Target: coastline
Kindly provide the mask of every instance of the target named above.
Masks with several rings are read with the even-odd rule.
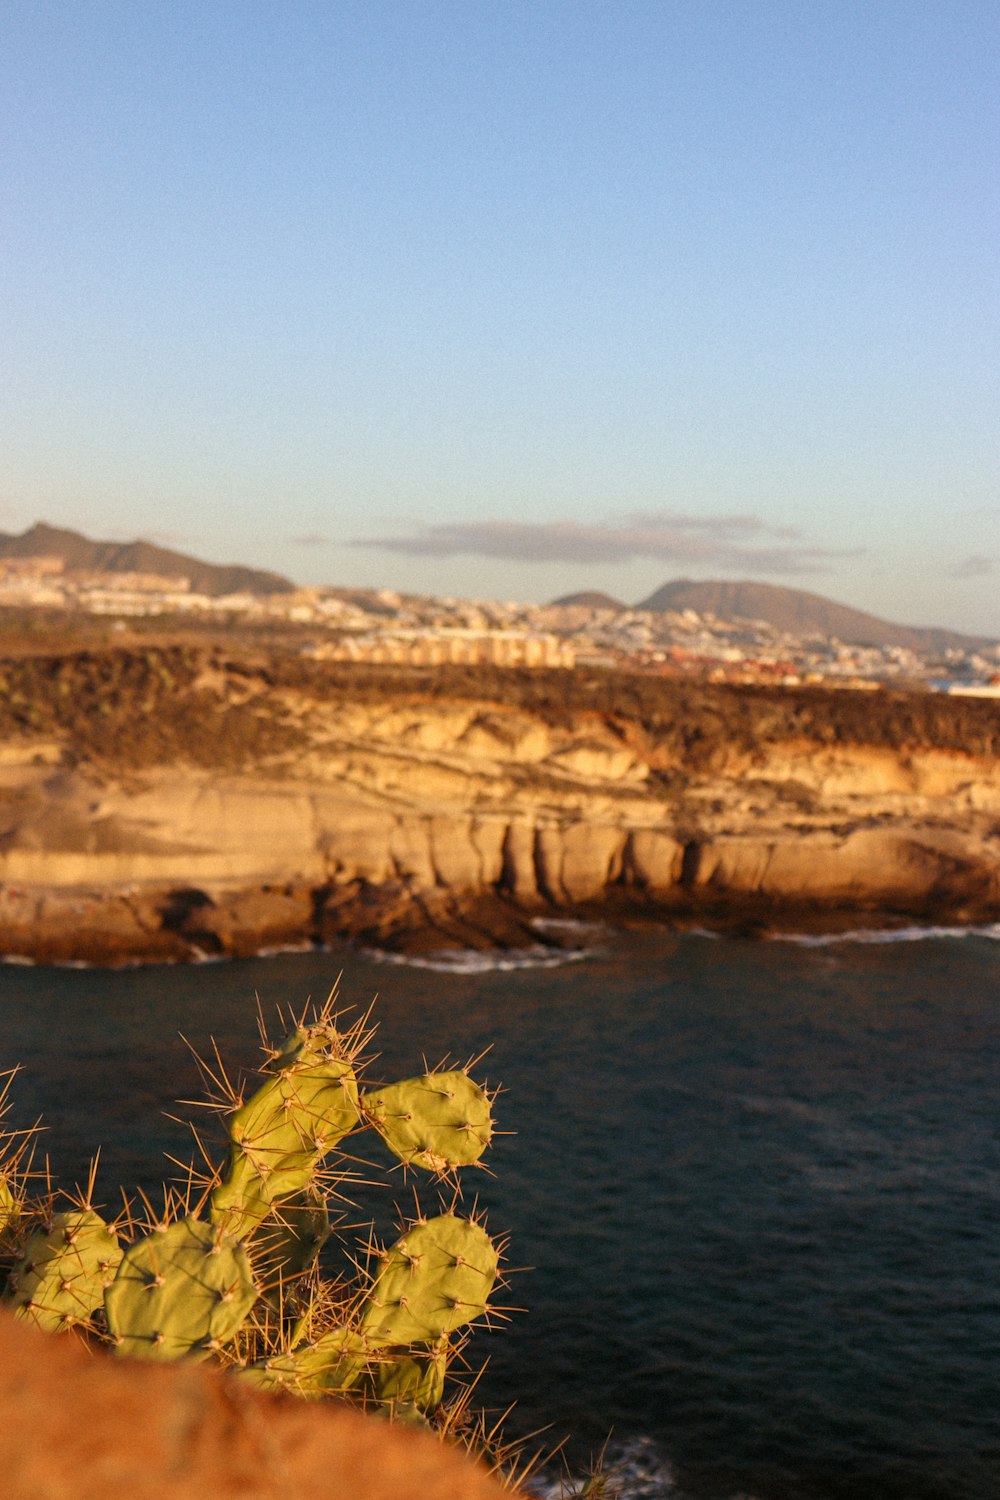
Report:
[[[1000,920],[1000,904],[925,899],[881,905],[831,905],[757,898],[651,901],[611,892],[608,900],[560,908],[520,905],[494,891],[465,898],[401,896],[400,891],[367,890],[325,906],[322,891],[290,888],[218,892],[215,898],[195,889],[157,888],[124,891],[0,890],[0,963],[114,968],[158,964],[198,964],[292,952],[362,950],[387,962],[411,962],[432,967],[535,967],[570,961],[586,955],[605,934],[657,929],[822,946],[843,941],[890,941],[910,935],[986,931]],[[11,893],[22,911],[22,921],[10,920]]]
[[[35,658],[12,665],[8,695],[0,700],[0,956],[68,963],[182,962],[343,943],[416,957],[446,950],[557,954],[580,947],[574,922],[699,927],[759,936],[782,930],[812,933],[909,923],[964,925],[1000,920],[1000,713],[993,703],[806,689],[745,689],[615,674],[448,669],[348,669],[210,650],[153,648]]]

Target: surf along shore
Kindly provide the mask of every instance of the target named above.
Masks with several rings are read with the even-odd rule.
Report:
[[[1000,919],[1000,708],[993,702],[910,693],[730,686],[600,672],[348,666],[250,648],[169,643],[0,659],[0,955],[49,962],[173,961],[343,940],[404,952],[579,945],[572,921],[694,923],[743,931],[816,930],[899,921],[970,923]]]

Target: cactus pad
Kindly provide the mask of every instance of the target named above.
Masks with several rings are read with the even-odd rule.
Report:
[[[189,1217],[155,1233],[131,1246],[124,1256],[115,1279],[104,1295],[109,1330],[115,1338],[117,1353],[130,1356],[167,1359],[188,1356],[202,1358],[235,1334],[258,1297],[245,1250],[219,1229]]]
[[[409,1353],[382,1361],[374,1366],[371,1376],[372,1393],[379,1402],[405,1406],[412,1405],[421,1410],[434,1410],[443,1400],[447,1361],[447,1344],[443,1342],[426,1353]]]
[[[398,1345],[435,1341],[485,1313],[498,1268],[498,1253],[488,1234],[477,1224],[448,1214],[413,1225],[386,1254],[362,1310],[361,1330],[373,1346]]]
[[[346,1391],[355,1385],[365,1368],[368,1350],[364,1340],[352,1330],[342,1327],[333,1329],[316,1340],[248,1367],[240,1373],[242,1378],[262,1389],[287,1391],[301,1396],[314,1397]]]
[[[349,1063],[333,1059],[294,1064],[267,1082],[234,1114],[230,1122],[230,1137],[254,1162],[262,1177],[268,1181],[287,1170],[296,1178],[304,1159],[327,1153],[357,1124],[359,1117],[357,1083]],[[290,1193],[279,1185],[272,1189],[271,1199]]]
[[[426,1074],[363,1095],[363,1110],[388,1146],[403,1162],[434,1171],[443,1171],[477,1162],[491,1139],[493,1126],[489,1097],[463,1070]]]
[[[272,1210],[266,1184],[256,1170],[252,1162],[239,1148],[231,1146],[225,1174],[219,1186],[213,1191],[210,1201],[210,1218],[214,1224],[221,1224],[234,1239],[243,1239],[250,1235]],[[301,1183],[304,1189],[308,1178]]]
[[[357,1083],[349,1062],[329,1058],[319,1063],[306,1053],[306,1062],[295,1061],[264,1084],[230,1119],[230,1149],[225,1176],[212,1195],[211,1210],[213,1221],[222,1221],[237,1238],[246,1235],[264,1219],[275,1200],[301,1195],[312,1181],[319,1160],[359,1122]]]
[[[330,1235],[330,1219],[325,1199],[315,1193],[299,1201],[285,1201],[273,1205],[270,1218],[253,1240],[252,1258],[257,1281],[267,1290],[301,1276],[315,1264],[320,1250]]]
[[[8,1279],[5,1298],[13,1307],[17,1317],[34,1322],[45,1331],[56,1331],[87,1320],[101,1304],[106,1287],[113,1279],[123,1254],[117,1238],[96,1211],[85,1209],[54,1214],[49,1229],[38,1228],[31,1236],[20,1260],[15,1264]]]

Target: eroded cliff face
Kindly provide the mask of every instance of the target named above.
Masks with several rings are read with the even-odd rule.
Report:
[[[630,678],[616,711],[611,678],[588,691],[585,679],[548,702],[535,683],[498,673],[474,687],[395,674],[353,685],[348,677],[278,680],[214,664],[192,671],[185,690],[198,709],[198,755],[132,756],[109,753],[74,754],[73,736],[56,722],[8,736],[0,757],[0,943],[4,951],[68,957],[182,957],[196,950],[250,952],[263,945],[346,936],[409,947],[554,941],[543,919],[568,915],[762,921],[873,911],[968,920],[1000,915],[1000,781],[995,706],[975,705],[977,717],[944,724],[931,744],[905,732],[912,713],[930,712],[866,695],[825,694],[798,713],[792,700],[759,694],[750,706],[709,688],[686,706],[656,685],[645,704]],[[234,755],[227,719],[234,706],[253,728],[245,755]],[[212,766],[213,716],[226,753]]]

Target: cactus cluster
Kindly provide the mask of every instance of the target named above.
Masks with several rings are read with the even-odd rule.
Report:
[[[499,1249],[480,1222],[457,1213],[457,1172],[478,1162],[493,1136],[491,1096],[462,1069],[451,1068],[370,1090],[362,1084],[360,1054],[372,1034],[363,1021],[341,1031],[331,998],[320,1010],[290,1020],[287,1036],[275,1047],[263,1036],[266,1060],[253,1090],[235,1089],[220,1061],[203,1067],[212,1106],[226,1124],[226,1159],[215,1167],[210,1146],[198,1140],[208,1170],[191,1168],[182,1186],[167,1188],[159,1215],[144,1197],[144,1217],[138,1219],[129,1203],[114,1222],[106,1222],[93,1205],[94,1179],[62,1208],[53,1193],[31,1194],[30,1133],[3,1130],[8,1081],[0,1090],[0,1300],[45,1330],[72,1330],[120,1356],[161,1359],[217,1359],[249,1385],[311,1397],[335,1394],[401,1417],[450,1423],[444,1403],[446,1376],[472,1325],[488,1315],[498,1275]],[[342,1198],[350,1177],[341,1143],[370,1127],[401,1162],[449,1184],[451,1197],[434,1216],[417,1211],[393,1245],[345,1246],[344,1265],[332,1267],[328,1253],[340,1237],[331,1231],[329,1198]]]

